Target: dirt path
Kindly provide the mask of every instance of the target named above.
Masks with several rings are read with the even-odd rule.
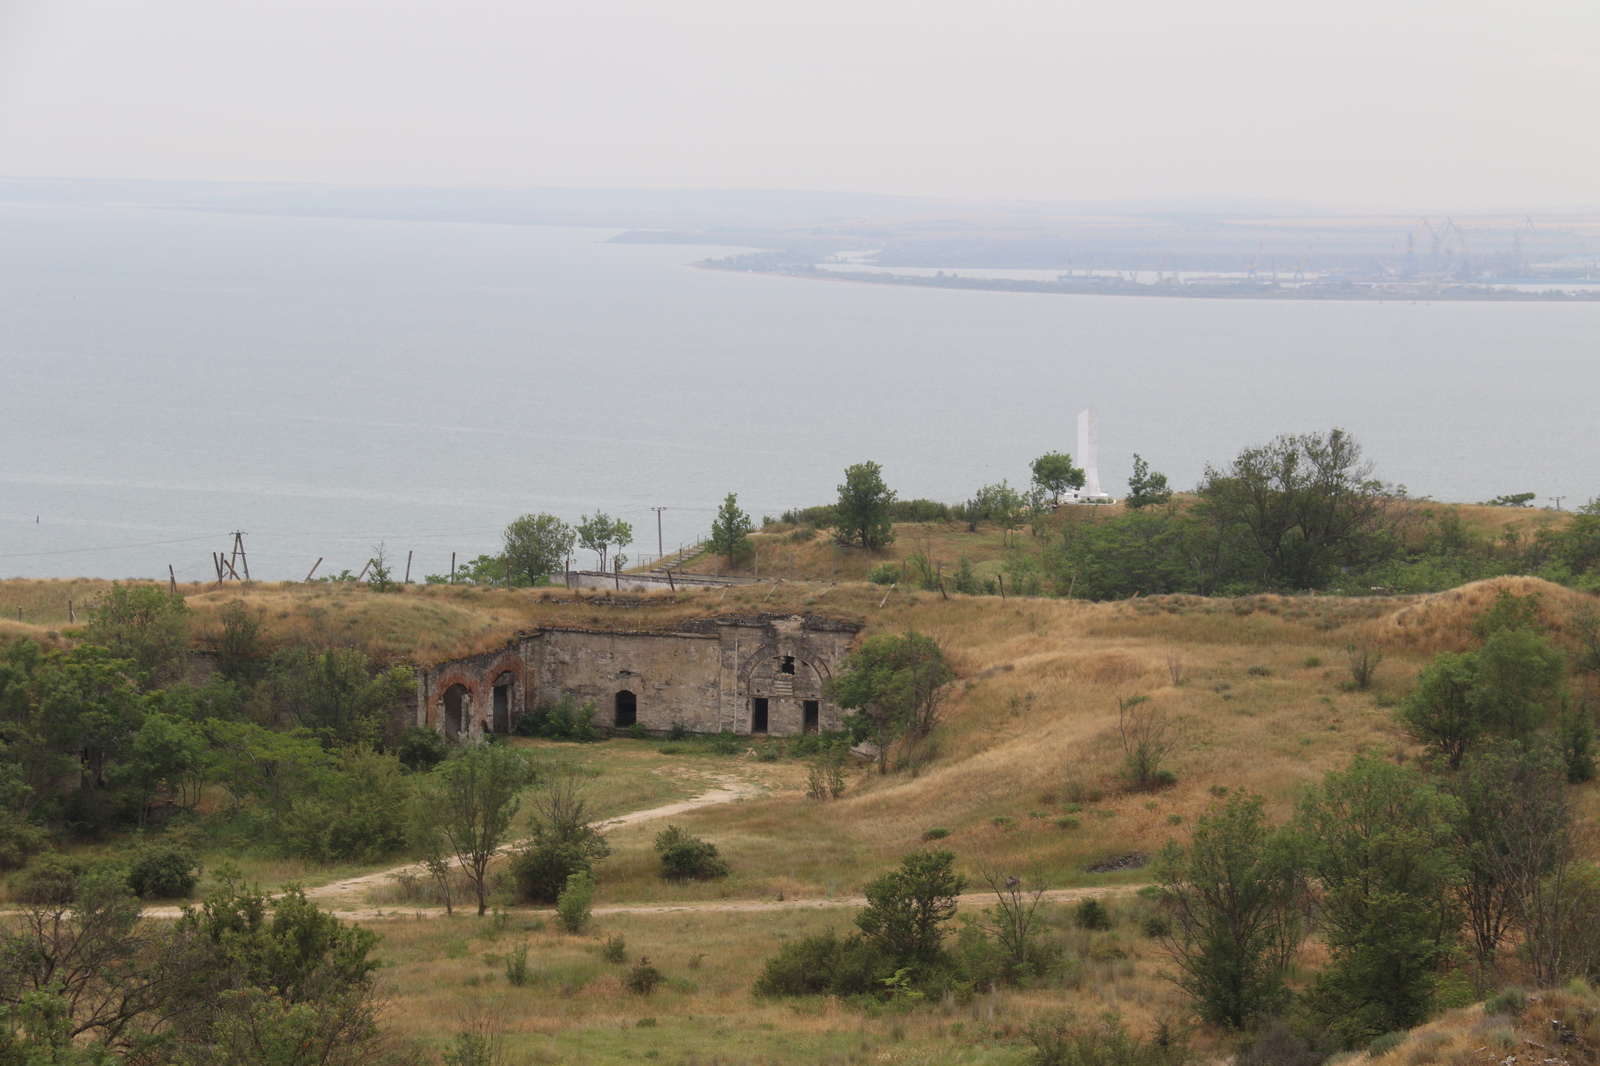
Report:
[[[636,914],[751,913],[804,909],[855,908],[866,906],[865,897],[809,897],[780,900],[726,900],[649,904],[624,904],[593,907],[593,916]],[[328,911],[342,920],[408,919],[423,920],[446,917],[444,908],[372,907]],[[1097,898],[1135,895],[1144,885],[1128,885],[1104,888],[1082,888],[1049,890],[1040,897],[1046,902],[1073,902],[1092,897]],[[993,893],[969,893],[959,897],[962,907],[977,908],[994,905],[995,899]],[[516,911],[542,917],[555,913],[550,907]],[[144,912],[149,916],[163,916],[162,912],[169,910],[176,916],[177,908],[150,908]],[[471,908],[458,908],[457,913],[471,915]]]
[[[602,829],[613,829],[675,815],[712,805],[731,802],[757,794],[761,790],[755,785],[731,775],[714,775],[717,786],[691,799],[628,813],[602,823]],[[428,871],[420,864],[406,864],[400,866],[304,889],[306,897],[317,901],[342,900],[348,904],[351,897],[388,884],[393,878],[406,873],[425,878]],[[344,910],[323,907],[339,917],[371,918],[394,912],[370,907]],[[149,917],[177,917],[181,910],[176,907],[150,907],[143,911]],[[444,913],[442,908],[422,908],[414,912],[419,914]],[[522,842],[518,841],[500,846],[499,853],[508,852]],[[404,913],[413,913],[413,909],[404,909]]]

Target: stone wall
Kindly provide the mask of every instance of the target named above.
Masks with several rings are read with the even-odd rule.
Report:
[[[417,721],[453,735],[512,730],[520,716],[535,707],[552,705],[565,696],[596,705],[596,724],[621,730],[635,723],[652,734],[664,734],[679,725],[695,733],[735,732],[789,735],[811,730],[839,728],[842,711],[824,696],[824,686],[837,670],[862,626],[855,620],[806,616],[716,616],[682,623],[672,631],[617,631],[550,627],[527,633],[507,648],[437,665],[419,673]]]

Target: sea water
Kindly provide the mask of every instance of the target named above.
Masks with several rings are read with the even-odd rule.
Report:
[[[517,515],[548,510],[570,521],[599,509],[634,523],[634,558],[696,540],[728,492],[755,518],[833,499],[847,464],[874,459],[900,496],[959,501],[987,482],[1027,483],[1029,460],[1048,450],[1074,451],[1077,411],[1099,408],[1101,482],[1120,495],[1135,451],[1185,488],[1247,446],[1284,433],[1342,427],[1357,435],[1382,477],[1442,500],[1472,501],[1527,490],[1572,506],[1600,493],[1600,305],[1556,303],[1285,301],[1041,295],[921,289],[696,269],[688,264],[728,249],[607,242],[615,231],[504,225],[257,216],[150,209],[0,203],[0,575],[178,576],[201,580],[242,530],[254,578],[281,579],[361,567],[379,541],[418,578],[497,546],[499,529]]]

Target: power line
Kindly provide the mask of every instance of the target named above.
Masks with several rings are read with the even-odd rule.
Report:
[[[224,532],[201,536],[171,540],[101,547],[51,550],[37,552],[0,554],[0,558],[19,558],[123,550],[128,549],[207,540],[228,535]]]

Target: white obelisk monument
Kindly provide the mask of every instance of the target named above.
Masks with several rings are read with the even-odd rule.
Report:
[[[1100,485],[1097,466],[1098,434],[1098,423],[1097,412],[1094,408],[1081,411],[1078,417],[1078,460],[1086,475],[1086,484],[1084,490],[1079,494],[1080,498],[1097,500],[1103,497]]]

